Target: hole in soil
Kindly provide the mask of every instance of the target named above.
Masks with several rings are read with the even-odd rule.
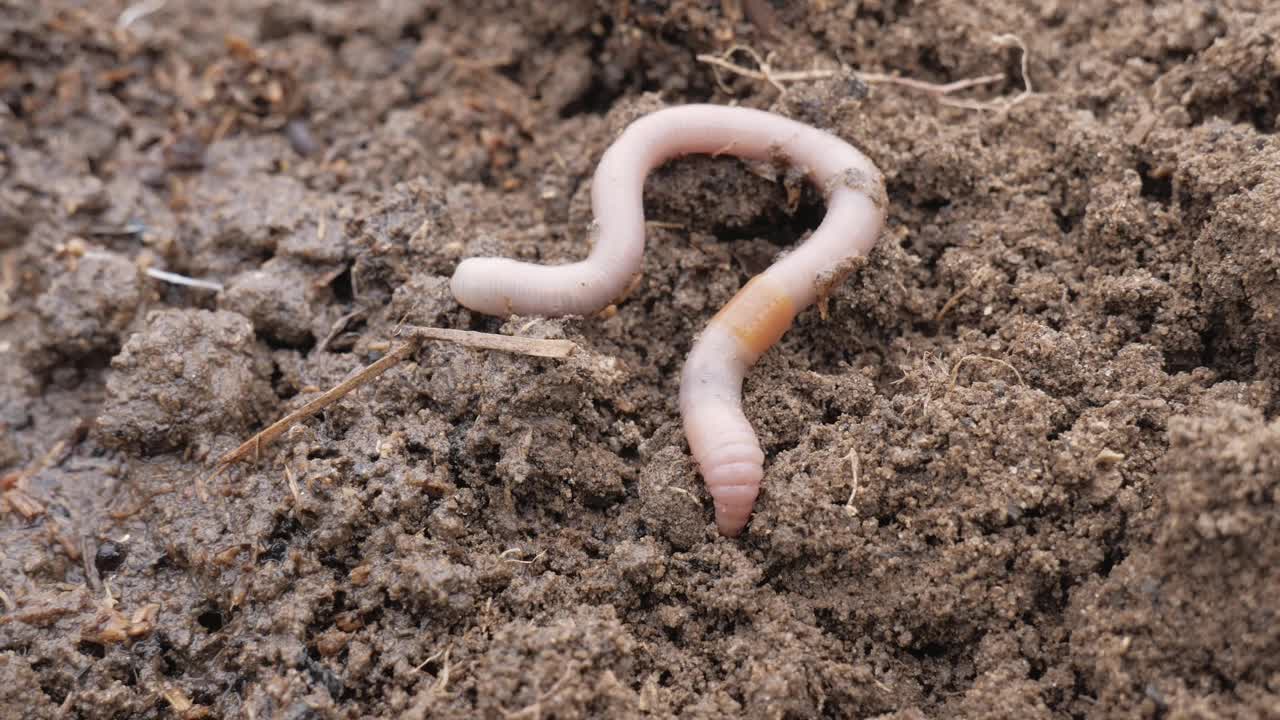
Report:
[[[1063,235],[1069,235],[1079,222],[1083,215],[1082,213],[1065,213],[1057,208],[1053,208],[1053,212],[1056,221]]]
[[[105,656],[105,646],[100,643],[89,641],[81,641],[77,646],[77,650],[84,655],[100,659]]]
[[[260,558],[271,561],[282,561],[288,549],[288,543],[282,539],[278,539],[271,542],[266,552],[261,555]]]
[[[197,617],[197,622],[207,631],[211,633],[219,631],[223,627],[224,621],[223,615],[217,609],[209,609],[200,613]]]
[[[1207,327],[1200,335],[1201,346],[1199,352],[1165,353],[1165,371],[1169,374],[1192,371],[1199,367],[1209,368],[1219,374],[1221,380],[1248,380],[1253,378],[1257,371],[1255,354],[1256,350],[1237,336],[1239,331],[1229,327],[1224,309],[1212,313]],[[1247,327],[1252,319],[1252,312],[1242,304],[1235,309],[1241,318],[1234,327]]]
[[[352,266],[348,265],[338,276],[334,278],[330,285],[336,299],[343,304],[350,304],[354,298],[354,293],[352,277]]]
[[[291,384],[285,381],[283,372],[279,363],[273,363],[273,367],[270,382],[271,386],[278,397],[282,400],[287,400],[297,395],[298,389]]]
[[[1263,134],[1271,134],[1275,132],[1278,113],[1276,108],[1271,106],[1264,105],[1253,109],[1249,115],[1249,120],[1258,131]]]
[[[1145,198],[1168,204],[1172,198],[1172,178],[1168,176],[1162,177],[1151,176],[1151,166],[1145,162],[1139,162],[1136,169],[1141,179],[1141,186],[1140,195]]]
[[[1106,578],[1108,577],[1116,565],[1120,564],[1127,556],[1127,552],[1117,544],[1107,549],[1101,566],[1098,572],[1101,577]]]
[[[301,524],[293,517],[279,517],[269,537],[266,550],[259,556],[260,560],[273,561],[283,560],[289,548],[289,542],[295,534],[299,532],[302,528]]]
[[[628,82],[619,83],[618,87],[610,88],[603,82],[599,72],[594,72],[588,87],[583,93],[560,109],[560,117],[568,118],[583,114],[605,115],[624,91]],[[605,67],[600,61],[607,39],[611,36],[613,28],[612,19],[607,16],[602,19],[603,32],[592,38],[592,46],[589,52],[593,68]]]
[[[948,653],[948,647],[942,644],[934,642],[930,642],[921,646],[908,648],[908,653],[918,659],[939,659],[947,657]]]
[[[267,346],[271,351],[284,350],[296,350],[307,355],[316,344],[316,338],[309,333],[302,340],[292,341],[294,340],[286,341],[274,335],[259,331],[257,335]],[[275,379],[273,376],[273,383]]]
[[[518,86],[522,85],[520,74],[521,66],[521,62],[517,59],[510,62],[493,68],[493,70],[513,84]]]
[[[927,213],[936,214],[951,205],[951,199],[943,197],[929,197],[916,202],[916,206]]]
[[[421,43],[423,38],[422,29],[419,25],[412,23],[403,25],[400,29],[400,39],[411,42],[412,44],[417,45]]]
[[[825,404],[823,412],[823,423],[829,425],[835,424],[844,414],[834,403],[829,402]]]
[[[855,5],[855,19],[871,19],[883,27],[910,14],[912,7],[912,0],[893,0],[893,2],[861,3]]]
[[[825,217],[826,207],[816,202],[810,202],[807,197],[800,202],[794,213],[788,215],[784,212],[781,217],[773,217],[767,212],[762,212],[761,216],[741,226],[716,226],[711,229],[718,242],[731,243],[738,241],[760,238],[780,248],[794,248],[805,234],[817,228]]]
[[[95,554],[94,561],[95,566],[98,571],[103,574],[115,571],[122,565],[128,552],[124,548],[111,542],[103,542],[98,548]]]
[[[66,699],[67,693],[65,690],[49,685],[41,684],[41,690],[54,704],[59,705]]]
[[[343,695],[344,686],[340,678],[327,666],[311,655],[314,651],[308,650],[307,672],[313,683],[321,684],[333,699],[338,699]]]
[[[160,664],[159,669],[161,674],[167,677],[173,678],[180,677],[184,674],[181,668],[183,664],[180,659],[166,639],[161,638],[159,644],[161,648],[161,652],[159,656]]]
[[[1280,120],[1280,77],[1268,80],[1258,78],[1254,82],[1259,84],[1248,84],[1238,88],[1234,94],[1216,98],[1205,98],[1188,107],[1195,125],[1202,125],[1215,118],[1220,118],[1232,123],[1249,123],[1262,135],[1271,135],[1277,131]]]

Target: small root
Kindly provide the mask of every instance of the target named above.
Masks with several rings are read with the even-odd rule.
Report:
[[[762,58],[757,51],[746,45],[737,44],[732,46],[720,55],[700,54],[695,57],[696,60],[730,72],[737,75],[767,82],[779,91],[780,95],[786,95],[786,88],[783,83],[815,80],[838,76],[847,72],[842,69],[817,69],[806,71],[774,71],[768,61],[772,54],[767,58]],[[759,70],[752,70],[730,60],[738,51],[747,54],[756,64]],[[719,87],[728,94],[733,94],[732,90],[726,86],[721,75],[716,71],[715,76]]]
[[[856,448],[850,450],[849,454],[844,458],[849,461],[851,467],[852,479],[852,488],[848,499],[845,505],[846,511],[850,516],[856,516],[858,511],[854,503],[859,487],[860,461]]]
[[[797,71],[782,71],[772,67],[773,52],[764,58],[751,47],[737,43],[720,54],[698,54],[695,59],[714,68],[716,82],[727,95],[735,94],[724,82],[721,71],[768,83],[784,97],[787,92],[786,84],[852,75],[866,84],[886,84],[923,92],[932,96],[940,103],[952,107],[973,110],[1004,110],[1024,100],[1034,93],[1029,74],[1028,50],[1020,37],[1010,34],[992,36],[992,43],[1003,46],[1017,46],[1022,52],[1021,70],[1024,87],[1023,91],[1013,98],[987,102],[950,97],[955,92],[998,83],[1006,79],[1005,73],[998,73],[963,79],[947,83],[933,83],[912,78],[887,74],[856,71],[843,64],[840,68],[819,68]],[[740,52],[748,56],[759,69],[752,69],[733,61],[733,56]]]
[[[942,320],[954,307],[958,302],[974,288],[975,283],[971,282],[951,296],[935,316],[933,320],[935,325],[940,324]]]
[[[671,485],[665,486],[665,488],[677,493],[685,496],[698,505],[702,504],[695,495],[687,490]]]
[[[534,703],[518,711],[511,711],[501,708],[505,720],[517,720],[521,718],[541,718],[544,710],[543,705],[549,701],[564,685],[574,673],[575,669],[571,664],[561,676],[547,691],[539,693]]]
[[[149,277],[176,285],[196,288],[219,292],[224,291],[224,285],[218,282],[194,278],[166,271],[148,267],[143,271]]]
[[[447,651],[451,648],[451,644],[443,650],[440,650],[433,654],[423,661],[410,672],[414,673],[421,672],[424,667],[445,655]]]
[[[955,388],[960,368],[964,363],[972,361],[983,361],[995,363],[1003,366],[1013,372],[1017,379],[1019,385],[1025,387],[1026,385],[1020,373],[1013,365],[1006,361],[998,358],[974,354],[970,354],[963,357],[952,366],[950,373],[950,378],[948,386],[948,393]]]
[[[513,556],[518,554],[523,556],[524,552],[521,548],[510,548],[500,553],[498,557],[504,561],[522,564],[533,564],[546,556],[547,552],[544,550],[539,552],[530,559],[522,559]]]
[[[321,341],[312,352],[312,354],[318,354],[324,351],[333,340],[344,330],[351,321],[365,314],[366,310],[362,308],[357,309],[345,314],[337,319],[333,324],[328,334]]]
[[[445,649],[441,662],[442,667],[435,684],[432,689],[433,695],[443,695],[447,688],[450,678],[452,666],[449,661],[452,647],[450,643]]]
[[[1024,85],[1024,91],[1018,96],[1014,98],[1012,102],[1016,102],[1034,93],[1029,71],[1029,52],[1023,40],[1014,34],[1001,34],[993,37],[991,41],[1003,46],[1017,46],[1021,52],[1021,61],[1020,68]]]

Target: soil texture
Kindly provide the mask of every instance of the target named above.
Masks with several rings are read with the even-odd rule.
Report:
[[[0,718],[926,718],[1280,718],[1280,6],[1267,0],[1065,1],[856,0],[276,1],[270,0],[0,2]],[[487,253],[557,263],[585,254],[594,163],[630,119],[685,101],[763,107],[840,134],[877,162],[887,181],[890,220],[875,250],[760,361],[745,383],[745,405],[767,451],[765,488],[742,538],[721,538],[680,428],[676,399],[680,367],[695,335],[738,288],[819,224],[823,198],[795,174],[710,156],[676,160],[650,176],[645,197],[649,245],[639,287],[607,317],[501,320],[470,313],[451,299],[447,279],[461,258]],[[402,323],[571,340],[582,349],[565,360],[482,351],[436,342],[216,478],[218,456],[391,350]],[[1000,75],[945,95],[885,78],[942,84]],[[756,74],[721,68],[697,56],[716,55]]]

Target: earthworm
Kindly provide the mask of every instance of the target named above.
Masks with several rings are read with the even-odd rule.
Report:
[[[623,297],[639,276],[645,238],[642,192],[647,173],[674,157],[690,154],[732,155],[749,161],[783,161],[804,171],[824,193],[828,211],[817,229],[802,244],[746,284],[710,322],[693,344],[682,373],[679,404],[688,443],[714,502],[717,528],[724,536],[737,536],[745,527],[763,479],[764,452],[742,408],[742,385],[747,370],[785,333],[798,313],[822,298],[875,243],[883,225],[887,204],[882,175],[867,157],[835,135],[772,113],[737,107],[686,105],[660,110],[634,121],[602,156],[592,181],[593,226],[591,251],[585,260],[557,266],[545,266],[502,258],[468,258],[459,264],[450,283],[454,296],[463,306],[489,315],[592,315]]]

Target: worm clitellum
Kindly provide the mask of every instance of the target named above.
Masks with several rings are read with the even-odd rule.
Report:
[[[736,536],[745,527],[763,478],[763,450],[741,407],[744,374],[789,328],[795,317],[839,281],[853,258],[866,254],[877,240],[885,218],[885,194],[882,175],[866,156],[834,135],[775,114],[751,109],[689,104],[656,111],[633,122],[603,155],[592,181],[592,200],[595,219],[592,250],[585,260],[560,266],[544,266],[501,258],[470,258],[459,263],[451,282],[452,293],[463,306],[491,315],[592,315],[624,296],[640,269],[645,240],[642,194],[646,174],[669,159],[688,154],[731,155],[750,160],[780,160],[805,171],[824,193],[828,210],[822,222],[806,241],[746,284],[715,317],[694,343],[682,374],[679,403],[688,443],[714,501],[717,527],[723,535]]]

